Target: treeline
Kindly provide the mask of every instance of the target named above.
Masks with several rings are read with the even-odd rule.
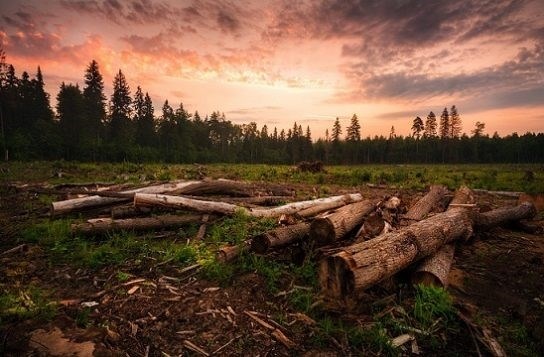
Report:
[[[265,125],[260,128],[254,122],[240,125],[232,123],[219,110],[203,117],[197,112],[189,113],[181,103],[173,107],[166,99],[157,118],[151,97],[139,87],[132,93],[121,69],[115,76],[112,96],[107,100],[104,91],[104,83],[97,62],[93,60],[85,69],[83,89],[76,85],[63,83],[57,96],[56,112],[51,109],[49,94],[45,92],[43,76],[39,67],[33,79],[26,71],[18,78],[14,66],[6,64],[3,52],[0,64],[0,96],[1,132],[0,145],[9,158],[18,160],[57,159],[88,161],[154,161],[188,163],[231,162],[289,164],[304,160],[318,160],[332,164],[377,163],[409,163],[544,162],[544,134],[527,133],[521,136],[514,134],[504,137],[483,135],[485,124],[478,122],[470,136],[461,133],[461,119],[455,107],[445,108],[438,119],[432,111],[424,120],[417,116],[412,122],[412,136],[397,136],[393,127],[389,136],[362,137],[358,116],[353,116],[343,135],[343,129],[338,118],[326,137],[313,142],[310,127],[304,128],[296,122],[288,129],[269,128]]]

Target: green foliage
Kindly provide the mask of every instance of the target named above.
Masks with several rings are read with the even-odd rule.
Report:
[[[121,271],[119,271],[116,276],[117,280],[120,282],[125,282],[129,280],[132,275]]]
[[[87,307],[77,311],[77,313],[75,317],[75,322],[78,327],[82,328],[86,328],[91,324],[90,317],[91,312],[91,308]]]
[[[0,325],[10,322],[16,322],[28,319],[35,319],[41,321],[49,321],[56,315],[56,306],[47,299],[47,294],[38,288],[30,285],[29,287],[16,293],[4,292],[0,294]]]
[[[446,323],[454,320],[455,316],[452,299],[448,293],[441,287],[418,285],[415,290],[415,300],[413,313],[414,317],[421,325],[426,330],[427,330],[436,323],[438,319],[442,319]]]
[[[363,351],[370,350],[379,355],[395,356],[399,355],[398,349],[391,345],[391,340],[384,326],[379,322],[374,324],[369,328],[362,328],[358,327],[348,330],[347,335],[349,343],[353,347]]]

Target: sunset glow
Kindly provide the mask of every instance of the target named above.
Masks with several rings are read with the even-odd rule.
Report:
[[[287,128],[295,121],[311,127],[314,139],[324,135],[337,116],[345,126],[353,113],[357,113],[362,125],[362,136],[386,135],[394,124],[397,134],[409,135],[412,119],[417,115],[424,117],[432,110],[436,113],[454,104],[459,108],[464,132],[470,133],[476,121],[485,121],[487,133],[507,134],[513,132],[542,131],[544,126],[544,2],[540,0],[513,1],[351,1],[341,0],[296,2],[288,1],[165,1],[137,0],[41,1],[24,0],[0,2],[0,40],[7,56],[6,61],[14,65],[18,75],[25,70],[33,75],[40,64],[48,91],[54,99],[62,81],[82,84],[84,69],[92,59],[97,60],[104,76],[107,96],[111,95],[113,75],[122,68],[134,93],[138,84],[151,95],[157,110],[167,98],[175,107],[182,101],[187,110],[205,115],[219,109],[234,123],[256,122],[260,126]]]

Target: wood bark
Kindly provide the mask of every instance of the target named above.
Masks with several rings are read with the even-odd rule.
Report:
[[[259,184],[244,182],[222,179],[199,182],[175,191],[174,194],[199,196],[208,195],[224,195],[238,197],[269,196],[287,196],[292,197],[295,192],[291,189],[281,185],[271,184]]]
[[[145,215],[150,213],[152,209],[141,207],[143,208],[138,208],[131,204],[127,205],[116,206],[112,207],[110,213],[112,219],[118,219],[135,217]]]
[[[141,193],[162,193],[174,191],[186,186],[196,183],[198,181],[186,181],[182,182],[176,182],[144,187],[120,192],[120,194],[126,194],[129,198],[109,197],[103,197],[96,195],[72,199],[61,201],[53,202],[51,211],[52,215],[57,215],[80,211],[103,206],[130,201],[132,194]]]
[[[412,221],[419,221],[425,218],[427,215],[429,213],[443,201],[448,191],[444,186],[438,185],[434,185],[430,187],[429,192],[412,206],[404,216],[403,219],[409,222],[404,222],[408,224]]]
[[[125,219],[116,220],[109,218],[90,220],[84,223],[72,224],[71,228],[72,234],[100,234],[112,231],[125,230],[134,230],[136,231],[169,228],[182,226],[191,223],[198,222],[202,219],[200,215],[183,215],[179,216],[175,215],[163,215],[159,216]]]
[[[534,217],[536,214],[536,209],[533,203],[529,202],[524,202],[516,206],[496,209],[478,215],[476,222],[476,229],[483,230],[502,225],[508,223]]]
[[[437,252],[426,258],[421,262],[412,275],[411,279],[413,284],[418,284],[431,285],[443,287],[447,287],[448,283],[448,277],[453,261],[455,250],[454,242],[443,246]],[[471,206],[464,207],[459,205],[469,204],[473,204],[475,201],[473,193],[468,187],[462,185],[456,192],[449,206],[448,211],[457,208],[471,210]]]
[[[317,200],[300,201],[272,208],[254,208],[250,209],[240,206],[228,203],[199,200],[176,196],[156,194],[136,193],[134,197],[134,205],[137,207],[161,207],[179,209],[189,209],[204,212],[231,215],[240,210],[251,216],[266,218],[272,218],[280,216],[283,214],[293,214],[300,210],[324,203],[331,202],[342,201],[348,199],[355,201],[360,201],[363,197],[359,194],[353,194],[316,199]]]
[[[364,218],[374,210],[377,202],[376,200],[366,200],[344,206],[325,216],[316,218],[311,224],[310,229],[310,239],[314,240],[317,245],[326,245],[342,238],[359,225],[363,223]]]
[[[248,240],[239,245],[230,245],[222,247],[217,251],[216,255],[216,259],[221,262],[225,263],[233,261],[243,252],[247,251],[251,245],[251,240]]]
[[[313,217],[321,213],[328,211],[333,210],[351,203],[354,203],[350,196],[346,196],[345,199],[321,204],[302,210],[296,213],[297,216],[301,218],[306,218]]]
[[[472,213],[464,209],[456,208],[415,223],[400,230],[383,235],[371,240],[349,246],[337,253],[322,260],[320,264],[319,278],[322,291],[330,296],[341,297],[359,290],[363,290],[384,279],[389,277],[410,265],[432,254],[445,244],[472,234]]]
[[[270,249],[287,245],[304,238],[309,233],[310,223],[303,222],[298,224],[281,227],[275,229],[254,237],[252,240],[251,248],[255,253],[264,254]]]

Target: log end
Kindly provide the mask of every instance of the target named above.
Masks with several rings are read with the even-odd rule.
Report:
[[[310,230],[310,236],[311,240],[315,241],[316,245],[320,246],[329,244],[335,242],[335,234],[334,227],[330,219],[326,218],[317,218],[311,223]]]
[[[417,285],[421,284],[427,286],[445,287],[444,283],[439,277],[434,274],[430,272],[424,271],[417,271],[412,274],[411,281],[413,285]]]
[[[251,246],[251,250],[256,253],[261,254],[265,254],[270,249],[271,243],[271,238],[269,237],[269,233],[264,233],[259,235],[252,238]]]
[[[344,298],[353,292],[355,287],[354,275],[351,269],[349,269],[349,264],[342,252],[331,256],[330,256],[322,260],[319,267],[319,281],[321,288],[323,294],[332,298]]]

